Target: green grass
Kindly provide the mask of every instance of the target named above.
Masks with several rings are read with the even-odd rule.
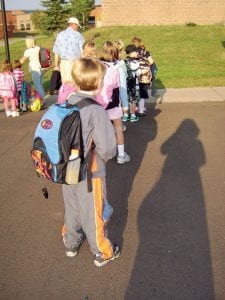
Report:
[[[100,48],[103,42],[107,40],[113,40],[122,39],[125,45],[130,43],[132,37],[137,36],[141,37],[146,47],[151,53],[158,66],[157,83],[157,87],[171,88],[192,87],[221,86],[225,86],[225,26],[221,25],[199,26],[184,26],[142,26],[120,27],[109,27],[92,29],[84,32],[85,39],[95,38],[98,48]],[[10,45],[11,60],[22,57],[25,47],[24,39],[18,41],[18,37],[16,42]],[[51,49],[54,41],[54,37],[36,37],[37,44],[42,45]],[[46,89],[48,88],[49,78],[51,74],[51,69],[44,75],[44,84]],[[4,46],[0,46],[0,60],[5,59]],[[26,78],[29,78],[29,74],[26,70]],[[24,70],[28,69],[26,64]]]

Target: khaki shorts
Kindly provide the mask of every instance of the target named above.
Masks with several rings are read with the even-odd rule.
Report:
[[[64,83],[72,83],[72,79],[71,72],[73,64],[74,61],[72,60],[61,60],[60,65],[60,69],[62,81]]]

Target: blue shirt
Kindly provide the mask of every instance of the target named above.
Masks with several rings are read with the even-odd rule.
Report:
[[[77,31],[74,31],[72,28],[68,27],[67,29],[63,31],[58,34],[54,45],[53,50],[54,53],[59,55],[61,59],[73,60],[79,58],[82,52],[83,52],[83,48],[82,48],[84,41],[82,34]]]

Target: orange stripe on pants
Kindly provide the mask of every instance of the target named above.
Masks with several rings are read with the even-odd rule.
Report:
[[[107,259],[112,257],[113,253],[112,251],[112,247],[110,242],[105,236],[105,225],[102,217],[103,207],[103,200],[104,202],[103,195],[103,188],[102,179],[100,178],[94,178],[92,179],[93,189],[93,193],[95,210],[95,214],[96,232],[96,239],[97,245],[99,249],[103,256],[103,259]]]

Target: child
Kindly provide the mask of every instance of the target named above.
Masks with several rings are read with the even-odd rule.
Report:
[[[130,118],[130,122],[134,122],[138,121],[138,117],[136,116],[137,104],[139,100],[139,86],[138,77],[141,73],[137,56],[138,56],[136,49],[136,47],[132,44],[131,44],[127,46],[125,50],[127,55],[125,62],[127,69],[127,75],[128,73],[127,82],[128,98],[130,105],[130,111],[131,115]]]
[[[120,57],[122,56],[122,52],[124,45],[122,41],[120,40],[116,41],[115,40],[115,45],[116,45],[119,51],[118,50],[118,55],[117,64],[120,76],[120,87],[119,87],[121,103],[123,111],[123,119],[121,119],[125,122],[129,120],[128,109],[129,109],[128,104],[127,84],[127,71],[126,66],[124,60]]]
[[[155,78],[157,71],[157,66],[152,57],[149,51],[147,51],[144,45],[142,40],[138,37],[134,37],[132,40],[132,43],[137,47],[137,51],[140,58],[141,57],[146,58],[149,62],[150,63],[151,75],[152,75],[151,80],[151,95],[152,97],[156,97],[156,93]]]
[[[12,71],[12,64],[8,61],[4,61],[2,67],[0,75],[0,95],[3,101],[6,114],[7,118],[8,117],[10,116],[15,117],[19,116],[19,112],[16,111],[17,100],[16,95],[16,86],[14,77]],[[11,110],[10,112],[9,105],[9,101],[11,104]]]
[[[80,114],[82,125],[82,132],[85,155],[86,157],[91,140],[93,140],[95,146],[92,164],[92,181],[93,191],[88,193],[87,186],[87,178],[75,185],[62,184],[62,188],[65,208],[65,220],[66,234],[64,238],[66,249],[66,255],[70,257],[76,256],[86,236],[92,252],[94,255],[94,266],[101,267],[120,256],[120,251],[119,246],[111,243],[107,237],[107,233],[102,215],[104,203],[103,196],[103,192],[106,188],[105,179],[105,163],[116,154],[116,145],[114,129],[104,109],[96,103],[80,109]],[[71,74],[77,91],[69,100],[70,104],[74,105],[82,99],[86,97],[94,99],[101,89],[103,84],[103,79],[106,69],[102,63],[95,59],[90,58],[76,60],[73,65]]]
[[[29,60],[29,70],[31,73],[32,79],[35,89],[39,94],[41,98],[41,104],[43,109],[46,105],[45,100],[45,91],[43,85],[43,75],[40,63],[39,56],[40,50],[40,46],[37,46],[33,37],[31,36],[27,36],[25,40],[26,46],[27,49],[24,52],[23,56],[20,60],[21,64],[23,64],[28,58]]]
[[[34,112],[36,111],[40,111],[41,109],[41,101],[40,97],[41,98],[38,92],[32,87],[31,90],[31,96],[29,102],[29,107],[30,111]]]
[[[120,105],[120,96],[119,91],[120,81],[120,75],[118,70],[116,66],[118,57],[118,49],[115,44],[110,41],[106,41],[103,46],[100,57],[100,61],[106,66],[106,73],[104,78],[104,82],[102,91],[96,96],[96,101],[103,106],[106,110],[110,119],[113,123],[115,129],[117,144],[118,151],[117,162],[119,164],[124,164],[130,161],[130,157],[124,150],[124,136],[122,123],[122,119],[123,114],[122,109]]]
[[[97,57],[97,52],[96,45],[94,41],[86,41],[83,45],[83,51],[81,55],[82,58],[91,57]]]
[[[13,71],[14,77],[16,81],[17,89],[17,110],[20,111],[21,109],[21,95],[22,83],[24,79],[24,73],[22,69],[21,68],[21,64],[19,60],[15,60],[13,66]]]
[[[63,83],[59,90],[58,97],[58,103],[61,104],[68,100],[76,91],[76,90],[75,86],[72,85],[67,83]],[[106,225],[109,222],[111,217],[113,213],[113,209],[106,198],[106,196],[105,194],[104,200],[103,219]],[[84,58],[86,54],[90,59],[90,55],[94,55],[95,43],[93,42],[86,42],[84,45],[84,49],[85,53],[83,53],[83,58]]]

